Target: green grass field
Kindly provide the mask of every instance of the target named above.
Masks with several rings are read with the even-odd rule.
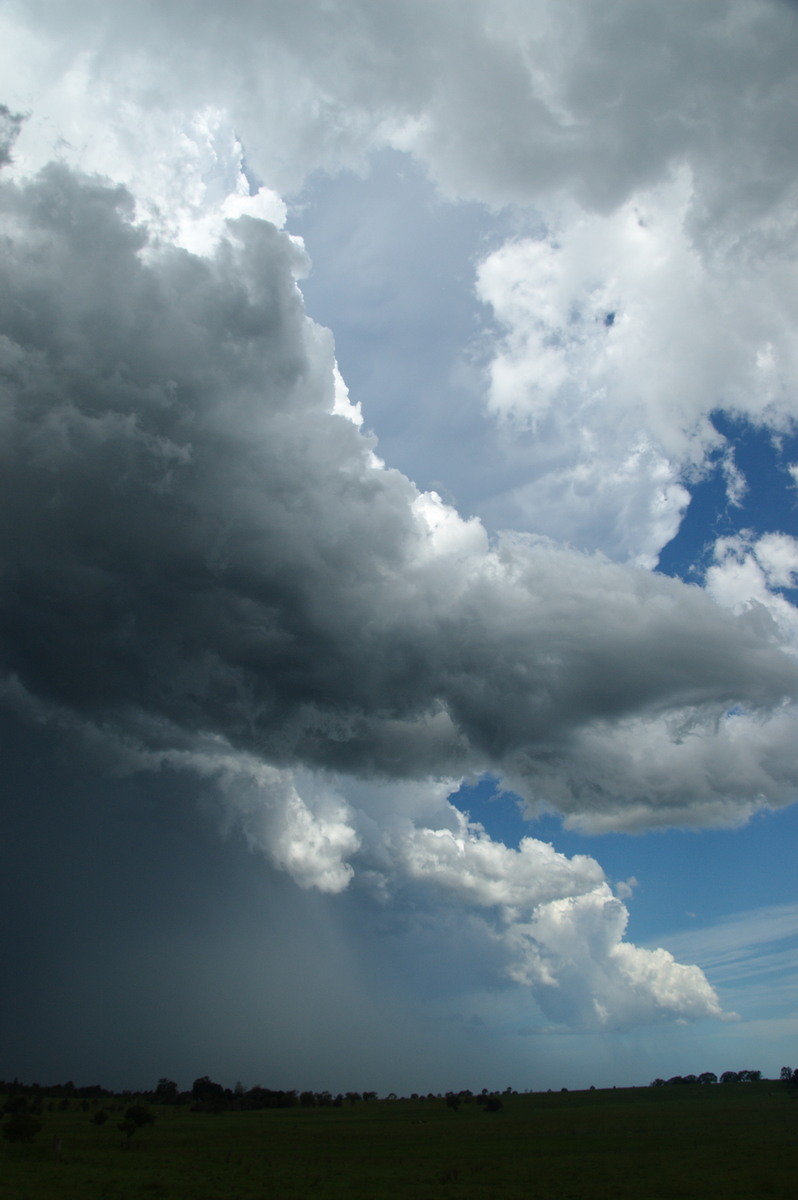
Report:
[[[156,1123],[138,1130],[127,1146],[117,1127],[131,1099],[99,1102],[111,1112],[106,1125],[96,1126],[74,1100],[67,1110],[44,1108],[42,1129],[29,1144],[0,1143],[0,1194],[4,1200],[301,1200],[405,1200],[634,1200],[720,1197],[743,1200],[798,1196],[798,1103],[778,1082],[502,1096],[502,1111],[488,1114],[477,1103],[465,1103],[454,1113],[443,1100],[362,1102],[337,1108],[299,1108],[211,1115],[174,1107],[155,1108]],[[59,1161],[53,1139],[62,1141]]]

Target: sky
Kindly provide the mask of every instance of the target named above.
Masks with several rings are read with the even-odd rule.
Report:
[[[2,1077],[138,1088],[207,1074],[227,1085],[390,1092],[640,1085],[681,1073],[797,1066],[798,604],[798,8],[785,0],[675,0],[667,5],[581,0],[243,0],[229,13],[210,1],[7,0],[1,7],[0,339],[2,616],[0,627]]]

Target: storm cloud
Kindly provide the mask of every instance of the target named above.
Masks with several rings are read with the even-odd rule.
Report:
[[[53,166],[28,186],[6,185],[2,200],[13,243],[3,262],[4,395],[3,538],[7,575],[3,616],[6,671],[31,698],[127,732],[154,748],[162,737],[216,736],[272,762],[396,778],[442,777],[497,768],[535,775],[538,763],[569,759],[575,783],[560,805],[572,809],[588,783],[580,778],[580,746],[602,733],[609,744],[632,721],[643,730],[665,730],[675,764],[687,730],[724,741],[732,707],[762,716],[781,709],[795,687],[796,667],[766,609],[731,616],[696,588],[530,538],[508,535],[492,547],[483,529],[375,460],[373,440],[335,409],[333,339],[305,316],[295,277],[306,263],[291,239],[263,221],[238,220],[211,260],[147,243],[124,191]]]
[[[756,812],[793,803],[796,718],[795,543],[786,533],[719,540],[701,587],[651,571],[690,498],[687,489],[723,453],[730,504],[746,484],[710,415],[721,404],[776,434],[791,422],[795,105],[788,5],[212,4],[10,5],[1,21],[27,51],[10,64],[15,113],[3,110],[10,146],[0,188],[0,703],[9,758],[24,745],[53,773],[53,806],[99,807],[115,788],[151,822],[150,801],[178,798],[257,853],[278,919],[262,954],[272,961],[300,950],[282,985],[268,994],[295,1034],[289,1015],[317,963],[333,981],[336,955],[364,958],[331,987],[338,1029],[381,1021],[367,1010],[397,995],[478,1018],[483,997],[520,997],[550,1029],[611,1029],[724,1014],[700,968],[626,941],[628,888],[613,887],[597,861],[527,836],[514,849],[452,802],[461,782],[487,774],[523,800],[527,817],[557,813],[567,828],[595,832],[739,826]],[[483,305],[484,428],[527,457],[523,482],[498,488],[480,516],[463,514],[385,461],[358,394],[349,398],[330,331],[309,319],[302,280],[312,268],[300,238],[291,235],[285,197],[320,171],[366,170],[369,153],[387,147],[415,157],[449,201],[527,207],[518,232],[474,260],[474,294]],[[8,778],[35,809],[47,784],[34,772]],[[259,960],[246,963],[253,990],[265,987]]]
[[[148,240],[125,190],[54,165],[26,185],[5,184],[1,201],[9,239],[3,262],[3,701],[17,716],[69,732],[89,759],[116,773],[176,769],[212,782],[250,841],[303,885],[337,893],[362,872],[365,887],[387,895],[414,882],[481,915],[474,929],[501,946],[502,974],[531,986],[542,1000],[555,987],[561,1016],[613,1022],[676,1012],[718,1013],[717,1001],[699,971],[622,943],[626,914],[593,859],[568,859],[530,838],[516,851],[501,847],[445,800],[462,776],[490,770],[508,777],[529,803],[557,808],[575,821],[624,828],[682,819],[736,821],[750,812],[752,780],[760,803],[785,802],[795,777],[781,748],[797,666],[766,608],[733,616],[695,587],[518,535],[491,545],[484,530],[379,462],[372,439],[337,408],[333,339],[305,316],[296,278],[308,265],[296,243],[263,220],[233,221],[212,259]],[[347,776],[371,781],[376,794],[403,779],[428,798],[415,810],[347,799]],[[583,946],[581,967],[560,943],[575,939]]]

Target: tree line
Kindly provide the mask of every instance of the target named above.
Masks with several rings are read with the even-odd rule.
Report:
[[[238,1082],[233,1089],[227,1088],[205,1075],[194,1080],[190,1091],[181,1093],[176,1082],[166,1078],[160,1079],[153,1093],[143,1093],[152,1096],[155,1102],[163,1104],[189,1104],[192,1111],[221,1112],[300,1107],[339,1107],[345,1103],[353,1103],[377,1099],[376,1091],[338,1093],[334,1095],[328,1091],[315,1092],[290,1089],[270,1089],[259,1085],[246,1089]]]
[[[699,1075],[691,1074],[674,1076],[666,1080],[661,1078],[654,1079],[649,1086],[656,1087],[697,1084],[703,1085],[756,1082],[762,1081],[762,1072],[758,1070],[743,1069],[738,1071],[728,1070],[723,1072],[719,1077],[713,1072],[704,1072]],[[798,1069],[794,1070],[786,1066],[781,1069],[780,1079],[791,1087],[798,1087]]]

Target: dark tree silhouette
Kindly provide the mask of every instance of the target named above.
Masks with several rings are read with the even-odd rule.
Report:
[[[129,1107],[125,1113],[124,1120],[118,1124],[118,1129],[126,1136],[126,1143],[129,1147],[132,1138],[136,1131],[145,1125],[154,1123],[155,1118],[150,1108],[145,1105],[138,1104]]]
[[[137,1128],[154,1123],[155,1117],[148,1105],[136,1104],[128,1108],[125,1113],[125,1119],[133,1121]]]
[[[196,1078],[192,1086],[192,1095],[195,1101],[202,1104],[206,1104],[216,1102],[221,1102],[224,1098],[224,1087],[220,1084],[211,1080],[208,1076]]]
[[[12,1112],[2,1129],[4,1140],[15,1143],[29,1141],[42,1129],[42,1123],[36,1116],[24,1109]]]

